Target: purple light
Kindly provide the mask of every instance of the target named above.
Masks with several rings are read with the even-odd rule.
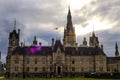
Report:
[[[36,50],[39,51],[41,50],[41,46],[36,46]]]
[[[34,48],[30,48],[30,51],[33,55],[35,53],[35,49]]]
[[[30,49],[30,53],[33,54],[34,54],[39,51],[41,51],[42,47],[40,46],[34,46],[36,47],[31,47]]]

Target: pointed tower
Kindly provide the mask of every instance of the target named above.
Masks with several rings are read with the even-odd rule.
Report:
[[[115,49],[115,57],[119,57],[119,55],[118,46],[116,42]]]
[[[85,38],[84,36],[83,45],[86,46],[87,46],[86,36]]]
[[[33,45],[36,46],[37,45],[37,41],[36,36],[34,36]]]
[[[92,35],[89,40],[89,46],[92,47],[99,46],[99,42],[98,37],[96,37],[94,30],[92,34]]]
[[[9,46],[11,47],[15,47],[19,46],[20,34],[20,30],[19,28],[17,33],[16,28],[16,19],[14,22],[14,27],[12,32],[10,32],[9,37]]]
[[[66,26],[64,30],[64,34],[63,43],[65,46],[75,46],[76,42],[76,37],[75,30],[72,23],[72,18],[71,14],[70,7],[69,8],[67,18],[67,22]]]

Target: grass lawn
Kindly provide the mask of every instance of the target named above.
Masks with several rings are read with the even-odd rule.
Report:
[[[120,79],[101,79],[89,78],[25,78],[24,80],[116,80],[120,80]],[[4,79],[0,79],[1,80],[23,80],[22,78],[16,78],[10,79],[2,78]]]

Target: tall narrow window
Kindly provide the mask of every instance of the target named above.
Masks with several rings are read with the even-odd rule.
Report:
[[[45,71],[45,67],[43,67],[43,71]]]
[[[38,69],[39,68],[35,67],[34,71],[38,71]]]
[[[52,67],[50,67],[50,72],[52,72]]]
[[[67,67],[66,66],[65,71],[68,71]]]
[[[72,60],[72,64],[76,63],[74,62],[76,61]]]
[[[18,71],[18,67],[15,67],[15,71]]]
[[[75,71],[75,67],[72,67],[72,71]]]
[[[37,64],[37,60],[35,60],[35,64]]]
[[[26,70],[27,71],[29,72],[29,67],[27,67]]]
[[[27,60],[26,63],[29,64],[29,60]]]

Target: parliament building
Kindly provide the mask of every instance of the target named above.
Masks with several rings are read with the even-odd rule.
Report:
[[[104,52],[103,45],[100,45],[99,43],[99,39],[96,35],[94,31],[93,31],[91,36],[89,38],[89,44],[87,41],[85,37],[84,38],[81,46],[76,42],[76,38],[75,29],[73,26],[71,12],[69,7],[67,17],[67,23],[65,29],[64,27],[64,32],[63,41],[62,41],[58,39],[55,40],[53,37],[51,40],[51,45],[48,46],[44,46],[43,47],[42,42],[38,42],[36,36],[34,37],[32,45],[28,46],[24,45],[24,43],[20,43],[20,29],[16,30],[16,21],[14,24],[14,28],[12,32],[10,32],[9,36],[9,40],[8,53],[6,59],[6,72],[5,76],[10,78],[17,77],[80,77],[85,75],[86,74],[94,74],[113,73],[120,73],[120,59],[117,42],[115,45],[115,55],[114,57],[107,57],[107,56]]]

